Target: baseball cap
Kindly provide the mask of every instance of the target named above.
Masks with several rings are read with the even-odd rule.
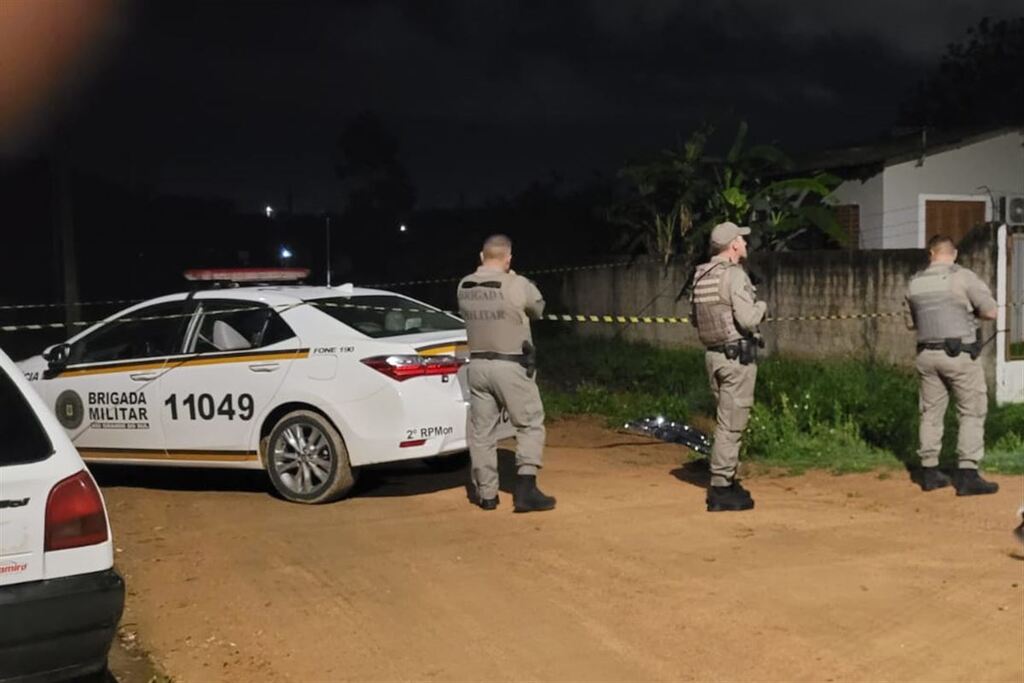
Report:
[[[729,221],[718,224],[713,228],[710,239],[711,243],[723,247],[730,244],[736,237],[743,235],[747,235],[751,233],[751,228],[738,226],[734,223]]]

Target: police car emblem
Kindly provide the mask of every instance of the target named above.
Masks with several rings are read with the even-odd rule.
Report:
[[[83,420],[84,414],[83,404],[81,398],[75,391],[70,390],[66,390],[57,397],[55,408],[56,416],[61,424],[67,429],[74,429],[80,426]]]

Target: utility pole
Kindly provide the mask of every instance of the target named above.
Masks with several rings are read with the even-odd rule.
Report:
[[[75,329],[74,324],[79,318],[79,297],[75,243],[71,180],[70,171],[59,151],[51,156],[51,199],[53,223],[54,249],[59,276],[62,286],[66,332],[70,336]]]

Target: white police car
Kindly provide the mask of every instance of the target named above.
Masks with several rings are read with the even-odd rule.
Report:
[[[60,680],[102,672],[124,604],[124,583],[113,567],[113,552],[105,505],[98,488],[57,421],[37,395],[31,391],[13,362],[0,350],[0,564],[0,681],[33,681]]]
[[[465,383],[466,333],[462,320],[415,300],[386,291],[345,286],[333,288],[290,284],[286,280],[304,275],[301,269],[237,269],[229,271],[189,271],[190,279],[248,281],[250,286],[208,289],[162,297],[131,307],[19,365],[23,372],[54,411],[86,462],[265,469],[278,492],[289,501],[323,503],[343,496],[354,485],[354,468],[362,465],[456,453],[466,449],[468,395]]]

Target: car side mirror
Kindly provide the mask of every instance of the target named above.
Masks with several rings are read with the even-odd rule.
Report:
[[[50,370],[63,368],[67,364],[70,354],[70,345],[66,343],[59,343],[46,348],[41,355],[48,363]]]

